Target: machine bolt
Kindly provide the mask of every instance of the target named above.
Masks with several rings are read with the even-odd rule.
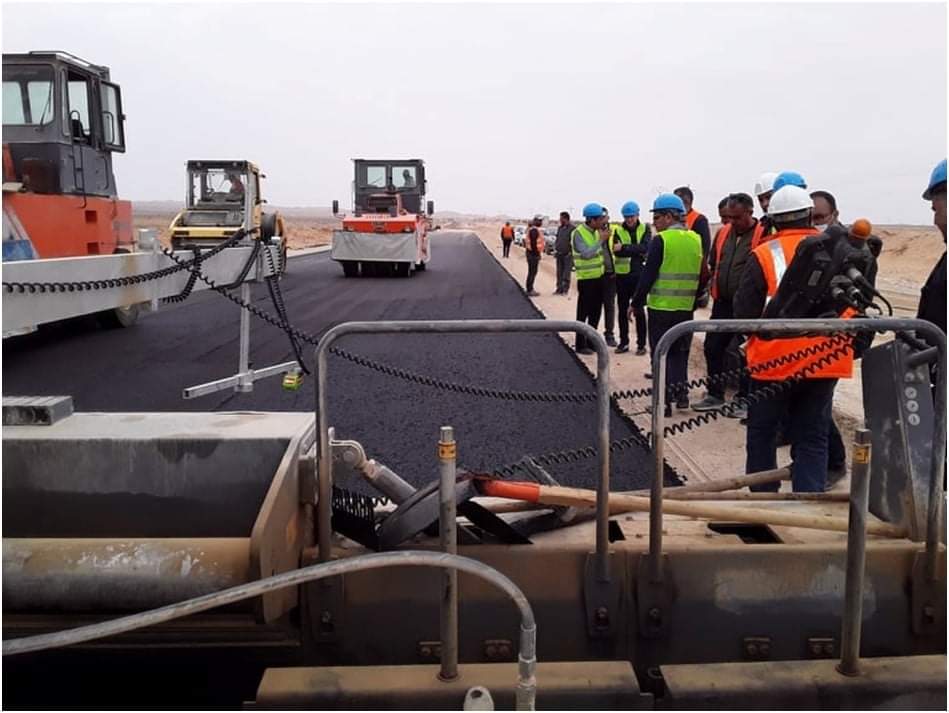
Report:
[[[502,658],[508,658],[512,655],[512,651],[510,646],[506,644],[502,644],[499,648],[499,656]]]
[[[766,643],[761,643],[759,649],[762,657],[766,657],[770,656],[770,644]]]
[[[822,651],[821,643],[816,642],[812,642],[810,645],[810,649],[811,653],[815,656],[820,656]]]
[[[753,657],[758,656],[758,645],[754,643],[748,643],[746,646],[746,652],[748,656]]]
[[[331,624],[333,619],[332,612],[325,610],[321,613],[320,620],[322,624]]]
[[[607,608],[603,606],[596,608],[594,615],[595,621],[598,626],[605,626],[609,624],[609,612]]]
[[[651,621],[656,622],[661,621],[662,616],[661,611],[658,607],[654,607],[648,610],[648,617]]]
[[[492,659],[496,658],[498,654],[498,650],[496,646],[492,644],[488,644],[490,645],[486,646],[485,653],[487,658]]]
[[[923,617],[929,622],[934,622],[936,617],[936,612],[935,608],[931,605],[925,605],[922,609]]]
[[[832,642],[824,643],[824,654],[828,656],[834,656],[834,646]]]
[[[420,649],[420,653],[423,658],[431,658],[432,654],[432,650],[430,646],[422,646]]]

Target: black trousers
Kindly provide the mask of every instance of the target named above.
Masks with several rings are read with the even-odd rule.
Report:
[[[537,274],[541,255],[534,253],[527,253],[527,262],[528,268],[526,282],[526,291],[530,292],[534,291],[534,282]]]
[[[603,305],[603,277],[593,279],[577,280],[578,300],[576,317],[577,321],[584,322],[597,329]],[[590,347],[586,338],[578,333],[576,340],[576,349],[581,349]]]
[[[606,273],[603,278],[603,297],[604,319],[604,335],[610,337],[614,336],[614,329],[616,314],[617,290],[617,276],[613,273]]]
[[[513,239],[502,239],[503,250],[502,257],[509,257],[510,254],[510,250]]]
[[[707,372],[710,377],[718,375],[728,370],[727,362],[729,354],[735,341],[741,339],[741,335],[733,333],[717,333],[711,332],[705,334],[704,351],[707,367]],[[713,304],[711,315],[711,319],[731,319],[734,315],[732,300],[716,299]],[[710,395],[724,400],[726,383],[722,380],[717,380],[709,383],[707,390]],[[738,396],[747,396],[749,388],[749,378],[746,374],[742,374],[739,379]]]
[[[570,286],[572,265],[573,262],[571,253],[563,254],[557,253],[556,258],[557,277],[556,284],[557,292],[563,294],[567,294]]]
[[[628,314],[632,297],[635,292],[638,283],[639,275],[633,272],[623,275],[618,275],[616,284],[618,319],[619,323],[620,345],[629,345],[629,319]],[[647,336],[647,330],[645,308],[641,305],[632,307],[635,320],[637,348],[645,348]]]
[[[666,375],[666,397],[667,401],[687,398],[688,389],[684,384],[688,379],[688,361],[692,338],[690,334],[676,340],[668,353]],[[663,335],[674,326],[680,323],[692,320],[693,316],[692,311],[667,311],[648,308],[648,324],[649,342],[652,359],[656,359],[656,346]],[[653,370],[657,366],[653,362]]]

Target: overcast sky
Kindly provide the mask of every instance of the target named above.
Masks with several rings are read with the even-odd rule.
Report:
[[[931,209],[919,198],[934,164],[946,156],[946,4],[719,4],[537,5],[19,4],[3,3],[3,52],[59,48],[107,66],[123,89],[128,151],[115,159],[119,193],[133,200],[181,199],[184,164],[188,158],[250,158],[266,171],[265,195],[274,205],[326,205],[335,197],[348,204],[352,157],[421,157],[427,162],[430,196],[438,208],[479,213],[553,213],[593,200],[605,202],[615,215],[627,198],[648,205],[658,192],[686,183],[696,192],[696,207],[713,215],[719,198],[732,190],[751,192],[756,176],[766,170],[798,169],[812,186],[836,193],[845,220],[862,214],[877,222],[931,223]]]

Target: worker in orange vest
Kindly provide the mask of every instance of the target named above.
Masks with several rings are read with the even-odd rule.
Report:
[[[684,222],[686,229],[695,232],[700,236],[702,248],[703,262],[707,264],[711,243],[710,225],[706,216],[694,210],[693,206],[694,196],[693,191],[687,186],[681,186],[673,192],[684,202],[686,213]],[[700,308],[707,307],[709,300],[709,293],[706,288],[696,299],[695,307]]]
[[[723,217],[725,224],[717,232],[709,257],[709,266],[711,274],[710,294],[713,300],[711,319],[729,319],[734,317],[733,301],[740,285],[743,272],[753,250],[761,244],[764,232],[759,221],[753,217],[754,203],[752,197],[744,193],[734,193],[727,197]],[[704,348],[708,377],[716,377],[726,371],[726,356],[737,335],[727,333],[708,333],[705,337]],[[707,393],[703,399],[692,404],[692,409],[701,412],[721,409],[725,404],[725,382],[720,380],[714,380],[709,383]],[[735,403],[726,412],[726,416],[742,419],[748,417],[744,402],[748,392],[748,379],[742,378],[739,382],[739,388]]]
[[[514,239],[514,229],[511,225],[510,221],[507,221],[503,227],[501,228],[500,235],[502,242],[502,257],[509,258],[511,245]]]
[[[746,442],[746,473],[776,469],[776,442],[779,423],[784,419],[791,443],[792,484],[794,492],[822,492],[826,489],[828,461],[828,437],[834,388],[838,379],[852,377],[853,353],[849,351],[839,355],[828,364],[815,365],[831,349],[801,356],[800,351],[827,345],[831,337],[801,337],[765,339],[752,335],[747,342],[746,357],[751,373],[751,395],[769,385],[797,376],[804,376],[778,393],[751,402],[748,411]],[[819,233],[812,225],[813,202],[806,190],[792,184],[775,190],[767,212],[778,229],[775,237],[752,250],[733,304],[736,319],[761,318],[768,300],[775,295],[782,278],[794,259],[797,247],[806,237]],[[778,482],[757,487],[761,490],[778,490]]]
[[[538,270],[540,260],[545,250],[546,244],[545,235],[542,227],[543,223],[543,217],[538,215],[534,217],[531,224],[526,231],[524,241],[525,253],[528,266],[525,289],[529,297],[540,296],[534,288],[534,284]]]

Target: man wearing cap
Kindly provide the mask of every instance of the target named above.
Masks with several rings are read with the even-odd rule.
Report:
[[[770,219],[767,214],[770,199],[773,194],[773,184],[778,174],[775,172],[764,172],[755,184],[754,192],[763,216],[758,220],[766,236],[772,235],[773,231],[773,227]]]
[[[944,252],[932,271],[921,291],[917,317],[931,322],[945,332],[947,327],[947,274],[946,253]],[[947,195],[947,162],[944,158],[932,171],[928,187],[923,194],[923,199],[931,202],[934,218],[934,223],[941,233],[945,244],[947,232],[947,215],[946,211]]]
[[[655,360],[656,346],[663,335],[675,325],[692,319],[697,298],[707,283],[707,266],[703,253],[701,236],[685,227],[686,208],[681,199],[673,194],[659,194],[652,206],[654,235],[648,247],[645,265],[632,300],[633,305],[647,304],[648,310],[648,332],[650,347]],[[678,408],[689,408],[687,374],[691,335],[677,339],[669,351],[666,385],[666,415],[671,416],[671,404],[674,399]]]
[[[574,268],[576,273],[578,297],[576,317],[577,321],[584,322],[597,329],[603,306],[603,280],[605,271],[603,254],[604,244],[600,234],[600,230],[607,217],[603,207],[597,203],[590,203],[583,207],[584,223],[577,225],[571,234],[571,245]],[[587,355],[595,353],[583,335],[578,333],[576,337],[575,348],[578,354]]]

